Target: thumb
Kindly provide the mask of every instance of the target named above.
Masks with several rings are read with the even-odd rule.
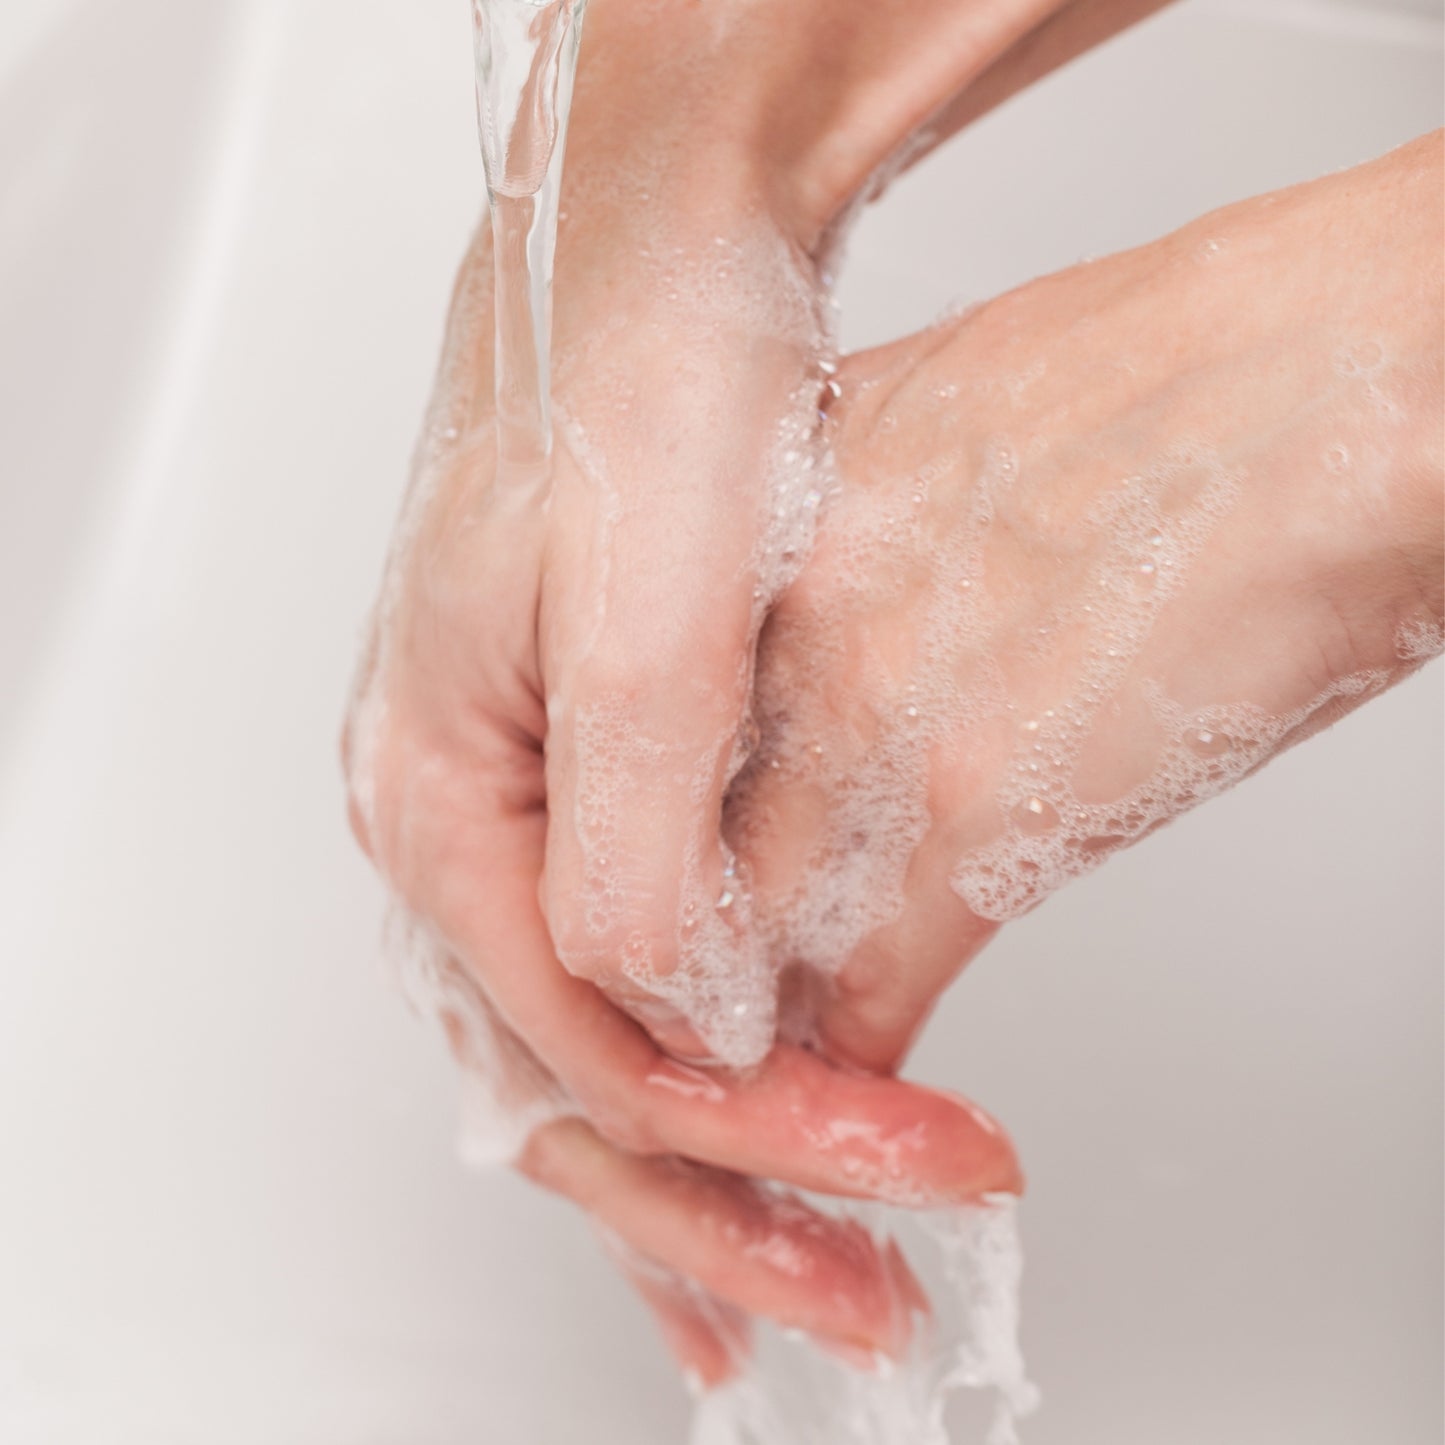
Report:
[[[803,549],[818,502],[812,468],[821,458],[818,299],[793,257],[769,244],[756,291],[739,312],[707,310],[611,332],[570,376],[551,484],[548,547],[539,618],[538,652],[547,707],[548,835],[543,904],[558,954],[569,970],[596,982],[651,1030],[663,1046],[743,1067],[764,1057],[775,1033],[774,971],[753,923],[749,885],[720,839],[723,795],[740,764],[760,614]]]
[[[547,706],[546,772],[548,824],[542,903],[559,957],[568,970],[597,984],[674,1054],[742,1067],[760,1061],[772,1043],[775,1017],[774,973],[753,921],[751,894],[745,873],[720,837],[723,794],[747,752],[744,740],[754,644],[753,582],[742,540],[725,545],[736,520],[695,495],[671,507],[573,526],[583,503],[568,499],[568,534],[556,542],[545,585],[541,645]]]

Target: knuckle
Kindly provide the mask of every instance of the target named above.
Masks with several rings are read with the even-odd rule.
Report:
[[[518,1172],[535,1184],[554,1193],[568,1193],[569,1167],[576,1150],[575,1130],[567,1126],[570,1121],[548,1123],[531,1133],[516,1158],[515,1164]]]
[[[611,1145],[636,1155],[651,1155],[664,1152],[655,1123],[653,1111],[650,1101],[634,1092],[608,1088],[589,1092],[580,1102],[589,1123],[599,1136]]]
[[[625,903],[616,897],[613,887],[562,888],[547,884],[544,910],[558,957],[570,974],[616,990],[621,996],[633,991],[643,994],[646,980],[671,972],[676,963],[678,922],[662,920],[661,910],[652,910],[640,901]]]

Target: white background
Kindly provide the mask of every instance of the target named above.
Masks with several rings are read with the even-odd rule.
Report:
[[[451,1160],[451,1080],[441,1047],[388,992],[377,964],[378,892],[345,834],[334,744],[346,683],[428,384],[452,269],[479,204],[465,7],[456,0],[7,0],[0,15],[0,1441],[5,1445],[450,1445],[681,1441],[686,1405],[646,1321],[570,1212],[506,1178],[467,1179]],[[1403,1445],[1441,1438],[1441,680],[1438,666],[1008,930],[955,990],[918,1052],[918,1073],[973,1093],[1014,1128],[1030,1172],[1026,1346],[1047,1400],[1028,1445]],[[1368,157],[1441,121],[1439,6],[1244,0],[1181,6],[1010,104],[912,175],[861,225],[843,290],[850,342],[873,341],[1041,271],[1150,237],[1213,205]]]

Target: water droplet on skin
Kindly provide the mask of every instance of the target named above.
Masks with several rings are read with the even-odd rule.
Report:
[[[1047,800],[1037,796],[1031,796],[1015,807],[1012,814],[1015,823],[1022,832],[1034,835],[1045,833],[1058,826],[1060,819],[1057,809]]]
[[[1163,534],[1156,530],[1147,537],[1148,545],[1154,548],[1159,548],[1163,546],[1165,540]]]
[[[1378,341],[1368,340],[1348,348],[1340,358],[1339,369],[1347,374],[1366,374],[1376,369],[1384,359],[1384,350]]]
[[[879,420],[877,429],[881,433],[887,434],[895,431],[897,427],[897,418],[891,413],[885,413]]]
[[[1350,460],[1350,454],[1347,448],[1341,444],[1335,444],[1328,448],[1325,458],[1327,468],[1332,472],[1338,473],[1343,471],[1348,467]]]
[[[830,377],[836,374],[838,368],[836,362],[828,359],[821,359],[818,363],[818,367],[821,373],[826,377]]]
[[[917,706],[910,704],[904,709],[905,715],[910,719],[916,719],[919,715],[919,710]]]
[[[1156,574],[1156,565],[1152,562],[1144,562],[1138,566],[1138,572],[1141,577],[1152,579]]]
[[[1020,731],[1026,734],[1035,734],[1039,731],[1040,723],[1035,719],[1029,719],[1020,724]]]
[[[1233,740],[1224,734],[1207,729],[1191,729],[1186,735],[1186,741],[1191,750],[1200,756],[1208,758],[1220,757],[1232,750]]]
[[[1209,260],[1218,256],[1224,250],[1224,243],[1217,239],[1208,239],[1200,245],[1199,252],[1202,259]]]

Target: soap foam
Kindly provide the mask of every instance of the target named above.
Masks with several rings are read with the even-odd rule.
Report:
[[[429,925],[394,906],[387,925],[387,951],[401,991],[418,1015],[442,1025],[459,1069],[460,1091],[457,1148],[461,1161],[472,1169],[514,1163],[534,1131],[551,1121],[580,1113],[562,1086],[505,1023],[483,989],[441,941]]]
[[[1022,1264],[1015,1199],[1001,1197],[977,1206],[939,1211],[900,1211],[813,1198],[813,1205],[835,1216],[864,1221],[880,1251],[902,1244],[924,1277],[942,1282],[927,1316],[912,1301],[896,1300],[897,1307],[914,1314],[914,1334],[906,1359],[894,1363],[879,1355],[868,1370],[837,1360],[800,1334],[766,1326],[757,1331],[751,1353],[737,1356],[738,1376],[699,1400],[689,1445],[1018,1445],[1017,1422],[1036,1407],[1039,1394],[1026,1377],[1020,1348],[1018,1300]],[[709,1298],[693,1287],[693,1301],[706,1313]],[[977,1394],[971,1412],[963,1396]]]
[[[1403,662],[1417,666],[1438,656],[1445,650],[1445,632],[1439,620],[1432,617],[1422,616],[1404,621],[1396,631],[1394,641],[1396,656]]]

